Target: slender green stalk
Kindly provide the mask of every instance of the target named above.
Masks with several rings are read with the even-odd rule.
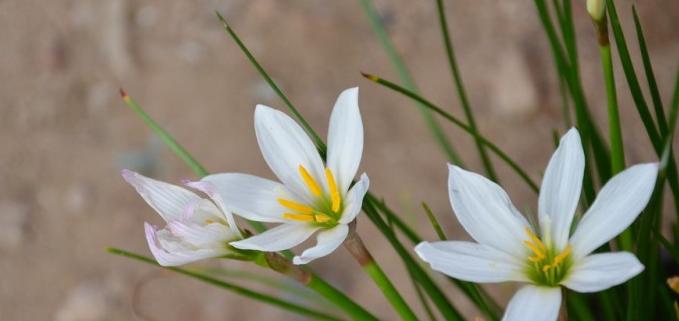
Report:
[[[443,0],[436,0],[437,10],[439,19],[439,23],[449,65],[454,82],[468,125],[477,135],[479,132],[466,92],[455,56],[453,44],[449,33],[447,20]],[[475,134],[474,139],[481,160],[486,173],[490,179],[497,182],[498,178],[496,172],[484,146]]]
[[[363,73],[363,76],[370,80],[411,98],[421,103],[438,114],[477,138],[486,146],[500,158],[508,164],[526,183],[536,194],[539,190],[538,186],[522,168],[515,162],[503,151],[498,147],[487,139],[471,129],[468,125],[442,109],[413,92],[392,82],[373,75]]]
[[[371,0],[360,0],[364,12],[368,18],[370,24],[393,67],[397,72],[400,80],[404,87],[412,91],[417,92],[417,88],[414,80],[392,42],[383,24],[380,16],[373,4]],[[423,106],[418,104],[419,110],[426,124],[430,129],[434,137],[439,145],[445,153],[450,161],[461,166],[463,165],[461,158],[449,141],[446,135],[429,110]]]
[[[259,63],[249,50],[244,44],[219,11],[215,11],[218,18],[222,23],[225,31],[234,41],[252,64],[269,85],[283,101],[288,108],[294,115],[295,117],[300,123],[308,135],[311,137],[319,151],[325,151],[325,144],[318,134],[314,131],[305,119],[297,109],[290,101],[287,97]]]
[[[666,134],[668,130],[667,122],[665,118],[662,100],[660,94],[655,78],[653,69],[640,20],[635,6],[633,3],[632,9],[636,32],[640,51],[649,89],[654,107],[659,130],[662,135]]]
[[[349,315],[356,321],[380,321],[376,317],[371,314],[362,307],[358,305],[352,300],[334,287],[326,282],[321,278],[312,274],[312,277],[306,285],[309,288],[317,292],[330,301]]]
[[[424,202],[422,202],[422,206],[431,224],[440,240],[447,240],[447,237],[444,232],[434,214],[429,206]]]
[[[368,197],[363,201],[363,209],[366,215],[383,234],[387,239],[400,257],[415,279],[422,287],[444,318],[449,321],[463,321],[464,319],[442,291],[431,278],[412,257],[410,253],[379,215],[375,206],[376,200]]]
[[[344,246],[352,255],[375,283],[402,319],[406,321],[418,321],[417,317],[383,271],[376,262],[365,246],[360,237],[355,230],[355,223],[352,223],[349,235],[344,242]]]
[[[182,146],[166,131],[138,105],[136,101],[131,98],[125,91],[121,89],[120,93],[124,101],[144,122],[170,149],[188,165],[195,174],[201,177],[208,175],[207,171],[199,162],[194,159],[186,149]]]
[[[603,72],[607,98],[609,129],[609,135],[611,147],[611,170],[613,175],[617,174],[625,168],[624,151],[622,140],[621,128],[617,98],[615,80],[612,62],[611,48],[608,36],[606,16],[604,16],[603,20],[599,22],[594,22],[597,26],[599,43],[600,56]]]
[[[187,269],[175,267],[162,267],[165,269],[173,271],[199,280],[204,282],[233,292],[246,297],[259,301],[308,317],[321,320],[342,321],[343,319],[291,302],[279,299],[275,297],[248,289],[228,282],[211,277],[205,274]],[[106,250],[113,254],[122,256],[142,262],[160,267],[154,259],[148,257],[120,249],[114,248],[110,248]],[[358,320],[365,320],[363,319],[355,319]]]

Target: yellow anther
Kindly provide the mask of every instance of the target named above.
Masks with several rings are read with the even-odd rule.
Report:
[[[533,244],[537,245],[543,252],[546,251],[546,248],[544,244],[530,229],[531,228],[526,227],[525,230],[525,232],[529,237],[532,240]]]
[[[329,221],[333,219],[327,215],[322,213],[319,213],[314,216],[316,222],[320,223],[324,223]]]
[[[572,250],[572,248],[569,244],[561,253],[554,257],[554,258],[551,264],[546,264],[548,265],[543,266],[543,272],[547,272],[550,269],[558,267],[570,254]]]
[[[298,169],[305,183],[314,196],[320,196],[322,192],[319,186],[312,176],[309,173],[301,164]]]
[[[216,221],[212,219],[207,219],[206,218],[205,223],[208,224],[216,223]]]
[[[542,259],[546,258],[546,256],[544,252],[536,245],[531,242],[526,240],[526,241],[523,242],[535,255],[538,259]]]
[[[306,222],[310,222],[314,221],[314,215],[304,214],[303,214],[283,213],[282,217],[284,218],[292,220]]]
[[[337,213],[340,209],[340,202],[341,202],[339,190],[338,189],[332,172],[329,168],[325,168],[325,173],[329,188],[330,192],[331,200],[331,208],[333,212]]]
[[[288,200],[281,198],[277,198],[278,203],[283,206],[291,210],[299,212],[305,214],[310,214],[313,212],[313,208],[312,208],[308,206],[294,201]]]

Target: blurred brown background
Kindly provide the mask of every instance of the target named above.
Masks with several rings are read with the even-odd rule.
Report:
[[[105,253],[105,247],[114,246],[148,254],[142,230],[142,221],[162,222],[118,175],[119,168],[128,167],[173,182],[192,176],[188,168],[156,141],[146,127],[119,99],[118,88],[122,86],[211,171],[239,171],[272,177],[260,155],[252,126],[253,108],[257,102],[281,108],[282,104],[220,27],[212,11],[218,8],[315,127],[324,134],[331,106],[340,90],[357,85],[367,134],[362,169],[370,175],[372,191],[383,196],[411,225],[429,239],[435,238],[418,203],[428,201],[453,238],[467,238],[453,218],[446,195],[446,160],[435,144],[411,101],[361,78],[359,70],[398,80],[357,1],[229,1],[225,0],[173,1],[0,0],[0,267],[0,320],[44,320],[67,321],[144,320],[132,311],[133,296],[147,320],[298,320],[297,316],[146,265]],[[459,62],[481,130],[538,178],[553,148],[551,129],[563,130],[559,94],[550,52],[531,1],[449,0],[447,8]],[[444,56],[433,1],[376,0],[376,5],[425,96],[461,116],[461,111]],[[667,100],[679,58],[679,1],[659,0],[638,3],[661,90]],[[319,273],[387,320],[396,319],[385,300],[342,248],[331,256],[312,264]],[[594,32],[581,0],[573,1],[584,84],[593,113],[601,119],[600,126],[605,133],[605,102]],[[629,163],[654,160],[620,70],[616,69]],[[415,296],[396,255],[363,217],[358,226],[373,252],[407,298],[415,302]],[[537,199],[501,162],[496,162],[503,183],[518,207],[531,214]],[[470,169],[480,170],[474,146],[466,134],[442,122]],[[617,1],[628,38],[634,39],[628,0]],[[463,298],[456,303],[470,318],[477,313]],[[494,287],[500,299],[511,289],[511,284]],[[447,282],[440,283],[454,298],[458,295]],[[223,267],[243,266],[224,261]]]

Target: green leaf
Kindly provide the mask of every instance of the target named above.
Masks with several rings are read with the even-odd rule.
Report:
[[[374,6],[371,0],[360,0],[364,12],[368,18],[370,24],[393,67],[397,72],[401,81],[405,87],[413,91],[417,92],[416,86],[412,76],[408,70],[388,35],[381,18]],[[458,153],[450,143],[445,133],[433,117],[428,109],[418,104],[418,108],[426,124],[439,145],[445,153],[450,161],[454,163],[462,166],[463,162]]]
[[[445,118],[460,128],[472,135],[480,141],[500,158],[521,177],[532,190],[537,193],[539,189],[536,183],[534,183],[527,173],[502,150],[477,132],[472,130],[468,125],[427,100],[423,98],[416,93],[400,86],[392,82],[370,74],[362,73],[364,77],[370,80],[395,91],[413,99],[422,104],[436,113]]]
[[[116,248],[110,248],[106,250],[113,254],[122,256],[182,274],[221,288],[255,300],[262,302],[308,317],[320,320],[342,321],[343,319],[291,302],[279,299],[273,296],[258,292],[221,280],[209,276],[205,274],[187,269],[175,267],[162,267],[156,263],[154,259],[120,249]]]
[[[488,156],[486,149],[480,140],[476,138],[479,132],[474,117],[466,92],[455,56],[453,44],[449,33],[447,20],[443,0],[436,0],[437,10],[439,19],[439,23],[449,65],[456,89],[469,127],[477,134],[474,140],[481,160],[487,176],[492,180],[497,182],[498,178],[491,160]]]

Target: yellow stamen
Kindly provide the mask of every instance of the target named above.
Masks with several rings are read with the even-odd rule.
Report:
[[[327,215],[322,213],[319,213],[314,216],[316,222],[320,223],[324,223],[330,221],[332,218]]]
[[[299,171],[305,183],[314,196],[321,196],[321,190],[319,186],[312,176],[309,173],[302,165],[299,165]]]
[[[298,221],[306,222],[310,222],[314,221],[314,216],[307,214],[298,214],[288,213],[284,213],[282,216],[287,219]]]
[[[325,168],[325,173],[329,188],[330,192],[331,200],[331,207],[332,211],[336,213],[339,211],[340,207],[340,195],[332,172],[329,168]]]
[[[539,249],[536,245],[529,241],[524,241],[524,243],[535,255],[535,256],[538,260],[546,257],[545,253]]]
[[[544,244],[530,229],[531,228],[526,227],[525,230],[525,232],[529,237],[532,241],[534,245],[535,243],[542,251],[546,251],[546,248]]]
[[[554,258],[552,263],[544,266],[543,268],[543,272],[547,272],[548,270],[559,266],[570,254],[572,250],[572,249],[571,245],[568,245],[560,254],[555,257]]]
[[[310,214],[313,212],[313,208],[310,207],[306,205],[293,201],[281,198],[277,198],[278,203],[287,208],[291,210],[299,212],[305,214]]]

